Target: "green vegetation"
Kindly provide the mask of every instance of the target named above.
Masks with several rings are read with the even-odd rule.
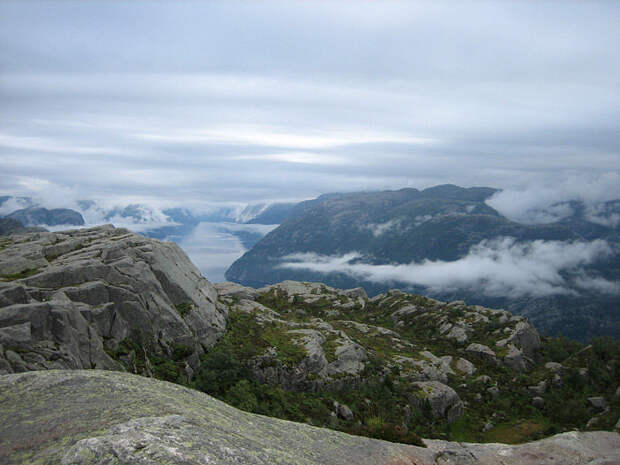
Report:
[[[192,311],[193,305],[192,303],[186,303],[188,302],[184,303],[181,303],[176,305],[175,307],[177,311],[181,317],[184,317]]]
[[[41,270],[37,268],[32,268],[34,269],[27,269],[17,273],[0,275],[0,278],[5,281],[12,281],[20,279],[23,279],[32,276],[41,272]]]
[[[291,299],[275,288],[256,299],[279,314],[258,307],[250,313],[236,309],[237,300],[230,299],[228,331],[202,358],[199,370],[190,381],[185,372],[185,360],[192,352],[190,348],[176,347],[168,354],[155,354],[141,348],[139,336],[123,342],[112,356],[131,370],[194,387],[245,411],[342,430],[349,433],[405,443],[420,444],[419,436],[458,441],[520,443],[575,429],[584,429],[592,417],[599,415],[591,429],[613,429],[620,412],[620,399],[614,397],[616,387],[620,384],[620,343],[608,338],[594,340],[590,346],[562,338],[543,338],[532,369],[523,373],[466,355],[463,346],[439,333],[439,317],[451,322],[461,319],[470,323],[469,340],[494,348],[501,359],[502,353],[494,343],[506,337],[506,323],[500,324],[498,315],[489,314],[488,321],[474,318],[476,310],[465,305],[446,305],[423,297],[397,293],[386,295],[384,299],[366,303],[365,307],[341,306],[349,301],[324,290],[307,302],[298,296]],[[458,357],[465,357],[476,363],[477,373],[469,378],[456,370],[446,381],[468,406],[463,416],[449,425],[445,419],[432,417],[429,404],[412,400],[419,390],[412,384],[421,372],[419,367],[393,363],[398,355],[432,363],[419,353],[425,349],[436,356],[452,355],[452,369]],[[329,364],[336,360],[336,350],[345,336],[366,348],[368,358],[359,379],[340,374],[331,378],[340,388],[333,388],[315,373],[310,373],[303,383],[293,388],[284,381],[292,378],[307,355],[301,340],[304,336],[291,330],[316,328],[319,323],[327,326],[322,347]],[[528,388],[544,381],[547,387],[542,395],[544,406],[537,408],[532,403],[533,395]],[[609,412],[596,411],[586,400],[592,396],[603,396],[610,401]],[[334,416],[334,401],[347,406],[354,415],[351,421]],[[416,306],[416,311],[402,317],[399,324],[391,317],[395,311],[406,306]],[[543,367],[546,362],[562,363],[561,380],[557,380],[553,371]],[[490,382],[478,381],[479,376],[490,376]],[[261,384],[257,379],[268,380],[273,384]],[[259,375],[270,369],[269,377]]]

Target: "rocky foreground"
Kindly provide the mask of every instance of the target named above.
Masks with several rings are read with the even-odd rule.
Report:
[[[60,371],[54,370],[0,376],[0,462],[4,464],[120,465],[125,464],[153,465],[160,464],[317,464],[381,464],[400,465],[473,464],[534,465],[553,464],[574,465],[581,464],[612,465],[620,462],[620,435],[613,433],[567,433],[525,445],[479,444],[453,443],[442,441],[425,441],[427,449],[354,436],[310,426],[242,412],[199,392],[169,383],[124,373],[93,370]]]
[[[525,442],[573,429],[620,429],[620,355],[614,342],[584,347],[571,341],[542,338],[527,320],[508,312],[391,291],[369,299],[363,289],[340,290],[316,283],[284,282],[255,290],[232,283],[211,284],[203,277],[179,247],[109,226],[62,232],[36,232],[0,238],[0,463],[82,463],[113,464],[136,463],[379,463],[402,464],[536,463],[593,464],[618,463],[619,434],[610,432],[569,432],[519,446],[465,442]],[[147,378],[156,378],[199,389],[245,410],[372,437],[421,445],[420,436],[454,440],[424,440],[426,448],[389,443],[246,413],[226,405],[201,392]],[[97,371],[83,369],[114,370],[143,375]]]

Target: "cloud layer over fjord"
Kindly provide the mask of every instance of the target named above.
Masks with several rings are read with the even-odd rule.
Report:
[[[503,238],[495,240],[486,240],[471,248],[468,254],[459,260],[450,262],[426,260],[420,263],[375,265],[363,263],[361,254],[353,252],[340,256],[323,256],[315,254],[295,254],[283,257],[282,268],[308,270],[321,273],[344,273],[360,280],[381,283],[397,282],[445,291],[460,289],[476,290],[493,297],[504,296],[514,298],[526,296],[538,297],[560,294],[576,294],[581,289],[588,289],[610,294],[620,294],[620,283],[606,280],[600,277],[587,275],[584,266],[611,255],[613,251],[605,241],[599,240],[588,242],[535,241],[526,243],[518,243],[512,238]]]

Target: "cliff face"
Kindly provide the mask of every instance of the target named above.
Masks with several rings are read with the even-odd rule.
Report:
[[[3,238],[0,247],[0,372],[7,373],[56,368],[89,368],[122,369],[119,359],[127,367],[135,366],[142,350],[156,357],[176,357],[175,361],[188,377],[199,366],[199,356],[224,333],[227,312],[216,308],[217,295],[212,285],[204,279],[178,246],[143,237],[122,229],[105,226],[96,228],[54,233],[43,232]],[[140,368],[147,373],[161,368],[150,363]]]
[[[582,465],[610,465],[620,460],[620,436],[616,433],[567,433],[524,445],[450,443],[445,441],[425,441],[427,448],[397,444],[349,435],[310,426],[242,412],[199,392],[168,383],[124,373],[96,371],[57,371],[53,370],[0,376],[0,461],[6,465],[59,463],[63,465],[184,464],[301,464],[305,465],[346,464],[434,465],[439,464],[539,465],[545,464]]]

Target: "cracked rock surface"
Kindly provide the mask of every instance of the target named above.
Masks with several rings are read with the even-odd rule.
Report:
[[[110,356],[128,336],[138,340],[153,353],[167,355],[181,345],[189,353],[188,364],[197,369],[199,355],[224,333],[226,322],[226,309],[216,308],[217,294],[212,285],[204,278],[177,245],[150,239],[110,225],[95,228],[61,232],[41,232],[11,236],[3,242],[0,251],[0,374],[44,369],[81,368],[124,369]]]

